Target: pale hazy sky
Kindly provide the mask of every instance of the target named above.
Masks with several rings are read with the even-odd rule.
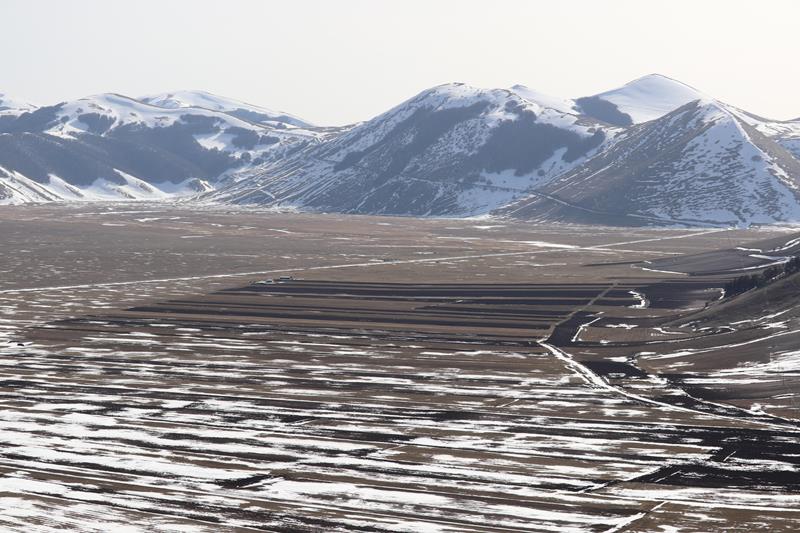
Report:
[[[800,38],[797,27],[800,16],[800,0],[528,0],[261,0],[0,0],[0,91],[42,105],[102,92],[118,92],[132,96],[181,89],[201,89],[296,114],[321,125],[337,125],[367,119],[428,87],[456,80],[483,87],[507,87],[519,82],[546,93],[572,97],[596,93],[653,72],[676,78],[724,101],[771,118],[786,119],[800,117]]]

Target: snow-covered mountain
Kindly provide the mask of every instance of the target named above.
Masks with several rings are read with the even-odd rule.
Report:
[[[618,129],[582,116],[526,99],[516,92],[503,89],[479,89],[462,84],[447,84],[427,90],[372,120],[355,126],[325,143],[310,148],[288,159],[266,164],[206,197],[217,201],[293,206],[327,211],[411,215],[468,215],[485,212],[511,201],[533,187],[541,186],[596,153]]]
[[[680,82],[659,74],[651,74],[632,81],[621,87],[593,95],[571,99],[548,95],[522,85],[515,85],[510,89],[526,99],[568,113],[583,115],[616,126],[625,127],[656,119],[692,101],[709,97],[699,91]]]
[[[178,91],[145,96],[138,99],[143,102],[163,108],[173,109],[182,108],[201,108],[225,113],[246,121],[277,127],[288,125],[303,128],[313,127],[310,123],[293,115],[242,102],[237,100],[216,95],[204,91],[194,90],[192,91]]]
[[[544,93],[523,85],[513,85],[510,90],[526,100],[535,103],[540,106],[556,110],[565,113],[576,115],[581,113],[579,107],[574,100],[551,95]]]
[[[575,99],[575,105],[582,113],[618,126],[628,126],[656,119],[692,101],[708,98],[703,93],[683,83],[659,74],[651,74],[630,82],[621,87],[594,95]]]
[[[431,88],[369,121],[342,128],[314,128],[295,116],[199,91],[179,91],[134,99],[113,93],[38,108],[0,94],[0,203],[60,200],[155,199],[185,196],[190,200],[291,207],[318,211],[425,216],[469,216],[490,213],[534,219],[631,224],[735,224],[800,222],[800,120],[780,121],[766,119],[716,100],[676,80],[655,73],[596,95],[574,98],[552,96],[518,84],[508,89],[480,89],[456,83]]]
[[[276,125],[258,124],[218,111],[196,107],[163,108],[117,94],[102,94],[50,106],[0,114],[0,203],[20,203],[32,201],[113,199],[154,199],[193,194],[211,189],[232,171],[283,157],[302,146],[317,141],[319,134],[287,124]]]
[[[658,119],[635,126],[613,140],[603,152],[537,190],[530,196],[500,210],[501,214],[530,219],[614,223],[674,223],[739,225],[793,221],[800,221],[800,162],[779,144],[743,119],[737,110],[714,100],[705,99],[693,101]]]
[[[0,93],[0,114],[17,114],[35,109],[33,105],[14,98],[4,93]]]
[[[732,111],[745,122],[753,127],[763,134],[773,139],[789,151],[800,160],[800,118],[787,121],[777,121],[764,118],[736,108],[731,108]]]

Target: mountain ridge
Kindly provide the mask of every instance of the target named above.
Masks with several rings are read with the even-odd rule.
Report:
[[[509,200],[534,185],[561,173],[601,145],[613,128],[531,102],[506,89],[480,89],[460,83],[440,85],[424,91],[371,120],[357,125],[331,140],[290,160],[268,165],[253,176],[253,194],[248,195],[243,182],[210,194],[207,198],[225,202],[289,205],[353,213],[406,214],[430,216],[454,216],[489,210],[499,202]],[[283,179],[291,168],[291,176]]]
[[[302,128],[315,127],[312,123],[288,113],[274,110],[200,90],[181,90],[138,97],[138,100],[157,107],[170,109],[181,108],[201,108],[226,113],[242,120],[267,125],[284,124]]]
[[[299,145],[316,142],[319,135],[313,131],[289,125],[255,124],[226,113],[197,107],[163,108],[117,93],[103,93],[49,106],[0,114],[0,203],[18,203],[65,200],[73,201],[158,199],[192,195],[210,189],[235,169],[279,157]]]
[[[688,103],[660,119],[638,125],[617,138],[603,154],[555,180],[532,196],[498,210],[498,214],[534,219],[557,219],[585,218],[575,214],[576,209],[590,210],[605,216],[662,220],[666,223],[733,225],[784,222],[800,220],[800,163],[778,144],[742,120],[736,113],[717,101],[706,99]]]
[[[296,116],[198,90],[175,91],[133,98],[111,92],[40,108],[19,103],[0,111],[0,203],[67,200],[162,199],[184,196],[187,201],[229,203],[332,212],[421,216],[527,216],[536,221],[579,221],[634,224],[746,224],[800,221],[797,193],[800,176],[800,121],[773,121],[718,101],[688,85],[660,74],[650,74],[604,92],[572,99],[548,95],[520,84],[505,88],[479,88],[460,83],[443,84],[425,90],[369,120],[341,128],[314,127]]]

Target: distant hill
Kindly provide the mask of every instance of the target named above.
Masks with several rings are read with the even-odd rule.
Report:
[[[264,123],[251,122],[216,109],[183,106],[161,107],[117,94],[102,94],[45,107],[19,106],[0,112],[0,204],[61,200],[155,200],[194,194],[212,189],[232,171],[281,157],[299,147],[317,141],[318,134],[280,121],[278,115]]]
[[[65,200],[164,199],[294,208],[302,210],[418,216],[461,216],[490,215],[548,222],[636,225],[738,225],[800,222],[800,121],[772,121],[726,104],[676,80],[655,73],[608,91],[575,99],[551,96],[518,84],[509,89],[482,89],[456,83],[431,88],[366,122],[334,129],[314,126],[296,116],[201,91],[176,91],[137,98],[105,94],[38,108],[0,93],[0,204]]]

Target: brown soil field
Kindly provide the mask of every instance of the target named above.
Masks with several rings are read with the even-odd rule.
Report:
[[[796,531],[800,518],[800,367],[796,299],[761,293],[720,300],[723,283],[747,269],[767,264],[766,256],[798,236],[787,229],[632,229],[536,225],[493,219],[450,220],[320,215],[126,204],[0,207],[0,441],[0,529],[11,531],[455,531]]]

